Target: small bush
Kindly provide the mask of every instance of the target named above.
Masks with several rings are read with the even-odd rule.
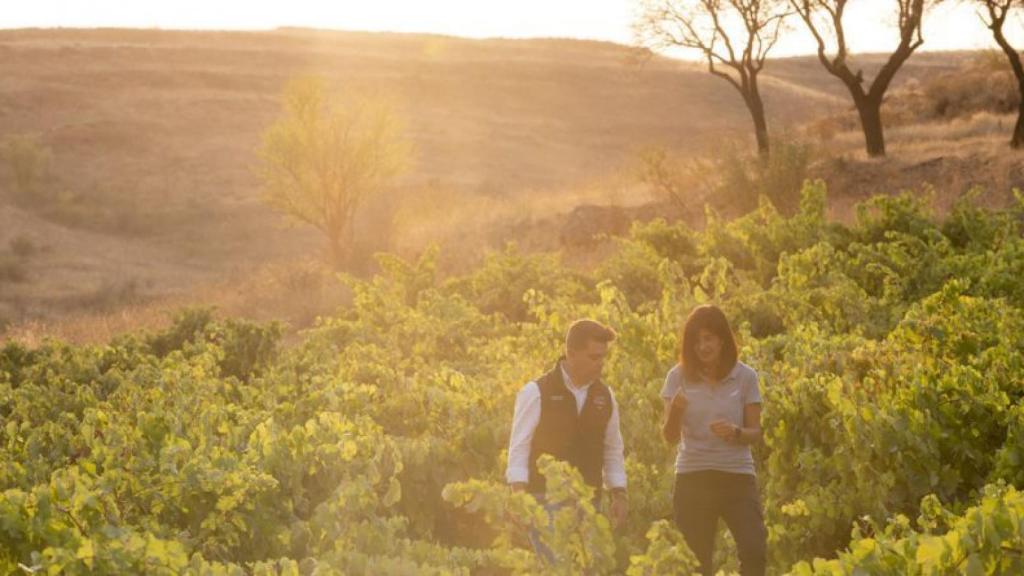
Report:
[[[15,136],[7,140],[0,148],[0,156],[7,165],[13,180],[14,200],[24,205],[38,204],[45,200],[46,182],[49,176],[50,164],[52,155],[49,149],[42,146],[33,138],[26,136]]]
[[[802,141],[784,136],[773,140],[770,157],[764,160],[752,152],[746,152],[735,146],[726,146],[716,161],[720,178],[716,195],[724,201],[724,207],[730,207],[745,213],[757,208],[759,197],[766,197],[784,214],[793,214],[799,206],[802,185],[806,178],[812,152],[810,145]]]
[[[258,323],[235,319],[216,320],[212,307],[197,307],[182,309],[176,316],[170,328],[148,336],[145,341],[151,352],[158,357],[165,357],[173,351],[182,351],[187,355],[200,352],[210,345],[218,347],[222,353],[218,363],[222,375],[247,381],[266,367],[276,358],[278,345],[284,332],[284,325],[278,322]]]
[[[641,182],[650,186],[670,203],[683,211],[709,203],[718,210],[730,215],[742,215],[757,208],[761,197],[767,197],[783,214],[793,214],[799,206],[801,191],[814,150],[807,142],[784,135],[773,139],[770,157],[765,159],[735,143],[728,143],[700,157],[686,159],[672,158],[662,149],[650,149],[641,153],[638,160],[637,177]]]
[[[31,257],[38,251],[38,247],[28,236],[20,235],[11,239],[9,244],[11,252],[18,258],[23,260]]]
[[[638,180],[652,188],[660,196],[680,210],[684,210],[693,203],[695,199],[700,203],[703,195],[695,193],[692,180],[702,181],[706,179],[699,177],[698,163],[690,162],[684,162],[671,158],[669,154],[663,147],[651,147],[640,152],[634,171]]]
[[[143,299],[142,292],[142,287],[137,279],[131,278],[123,280],[105,280],[93,290],[77,299],[74,307],[95,311],[104,312],[116,309],[122,306],[139,303]]]
[[[90,185],[76,182],[66,187],[67,182],[56,176],[52,166],[52,152],[30,136],[14,136],[0,144],[0,163],[6,170],[10,199],[16,204],[46,219],[69,227],[90,229],[127,235],[143,235],[151,233],[160,226],[167,230],[176,224],[168,221],[169,215],[177,212],[163,204],[141,201],[138,191],[101,185],[95,182]]]
[[[183,309],[177,313],[170,328],[152,335],[148,339],[147,343],[152,353],[159,357],[163,357],[176,350],[181,350],[184,345],[197,339],[204,332],[206,328],[214,322],[213,307],[196,307]]]
[[[27,278],[27,270],[22,260],[10,254],[0,254],[0,282],[24,282]]]

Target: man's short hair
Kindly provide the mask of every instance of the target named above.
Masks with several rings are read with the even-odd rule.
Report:
[[[616,338],[616,334],[613,329],[601,323],[591,319],[581,319],[576,321],[569,327],[566,337],[566,350],[576,351],[586,347],[590,341],[595,341],[606,343],[613,342]]]

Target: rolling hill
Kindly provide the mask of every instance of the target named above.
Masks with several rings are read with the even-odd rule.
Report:
[[[0,319],[52,317],[105,303],[112,293],[147,298],[180,294],[198,283],[224,281],[268,262],[291,260],[318,251],[320,239],[311,231],[283,226],[282,219],[261,203],[259,182],[253,170],[262,131],[278,114],[280,93],[288,78],[311,72],[325,75],[338,90],[373,91],[396,101],[417,151],[415,164],[386,199],[364,212],[362,228],[383,234],[365,249],[387,248],[394,226],[409,226],[408,217],[395,224],[394,211],[429,192],[447,200],[457,212],[460,198],[484,196],[511,205],[565,196],[570,207],[590,185],[627,165],[641,147],[654,144],[696,153],[715,140],[744,135],[750,120],[734,89],[693,63],[655,57],[639,65],[631,48],[606,42],[567,40],[475,40],[439,36],[283,29],[265,32],[201,32],[103,29],[0,30],[0,138],[27,135],[50,153],[49,175],[39,193],[48,196],[45,210],[14,202],[9,167],[0,167],[0,250],[18,241],[34,248],[18,282],[0,282]],[[763,83],[772,126],[792,125],[846,106],[842,89],[811,57],[771,62]],[[954,57],[921,55],[905,67],[901,80],[955,65]],[[615,192],[623,203],[639,202],[633,186]]]

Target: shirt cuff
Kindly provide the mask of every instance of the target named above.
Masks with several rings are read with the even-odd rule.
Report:
[[[620,474],[610,474],[606,475],[605,482],[607,488],[625,488],[627,484],[626,474],[622,473]]]
[[[506,472],[506,480],[508,484],[517,483],[526,483],[529,479],[529,469],[521,467],[509,467]]]

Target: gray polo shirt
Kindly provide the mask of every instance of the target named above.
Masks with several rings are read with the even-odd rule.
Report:
[[[720,418],[742,427],[745,405],[761,403],[757,373],[748,365],[738,362],[722,383],[713,385],[703,381],[688,382],[681,366],[677,364],[667,374],[661,397],[667,399],[672,399],[680,388],[684,389],[689,403],[683,415],[681,435],[676,462],[676,473],[683,473],[704,470],[714,470],[755,475],[751,451],[748,445],[731,443],[717,437],[711,432],[710,424]]]

